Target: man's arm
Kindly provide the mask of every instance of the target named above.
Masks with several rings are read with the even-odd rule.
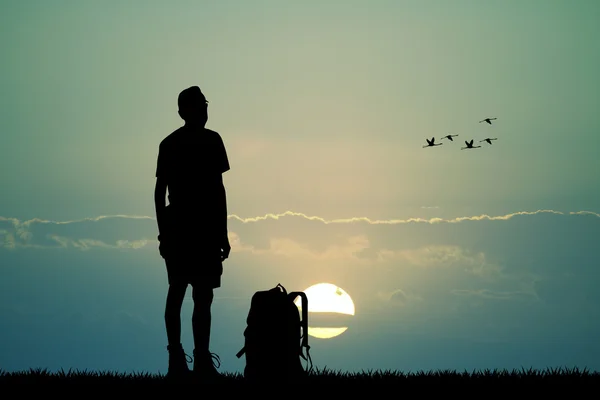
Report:
[[[155,209],[158,229],[159,233],[159,241],[161,232],[165,233],[164,227],[165,222],[164,213],[166,206],[167,178],[166,180],[169,163],[167,156],[169,153],[167,152],[168,148],[165,148],[164,141],[159,144],[155,176],[156,178],[154,194]]]
[[[164,178],[159,175],[156,179],[154,194],[154,197],[156,216],[159,234],[164,231],[160,228],[164,226],[163,217],[166,206],[166,196],[167,186],[166,182]]]
[[[228,234],[228,225],[227,227],[228,216],[227,207],[226,190],[223,182],[222,175],[220,179],[221,181],[219,187],[220,194],[221,214],[221,226],[220,231],[221,239],[222,243],[221,248],[223,252],[222,257],[223,260],[228,258],[231,248],[229,241]]]
[[[228,228],[228,220],[227,203],[227,199],[226,190],[223,182],[221,182],[222,200],[222,215],[223,227],[222,231],[227,238]]]
[[[219,178],[218,191],[220,210],[220,232],[222,243],[221,247],[223,252],[222,257],[223,260],[228,258],[231,249],[228,237],[227,216],[227,201],[226,190],[223,181],[223,174],[231,169],[226,149],[223,141],[220,135],[217,133],[218,144],[217,151],[218,156],[216,160],[216,166],[218,170]]]
[[[226,190],[223,182],[223,178],[220,174],[219,179],[217,186],[217,193],[216,193],[218,200],[219,227],[219,231],[221,235],[227,237],[228,228],[227,227],[227,205]]]

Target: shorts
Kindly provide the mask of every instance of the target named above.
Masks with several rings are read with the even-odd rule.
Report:
[[[223,265],[222,261],[215,259],[203,259],[200,257],[193,257],[182,257],[165,259],[168,281],[169,285],[176,284],[188,284],[197,287],[204,287],[213,289],[221,287],[221,278],[223,271]]]
[[[168,206],[166,210],[165,221],[165,230],[161,235],[159,250],[165,260],[169,284],[178,283],[190,284],[196,286],[206,286],[213,289],[220,287],[223,270],[223,264],[221,258],[220,242],[216,223],[212,223],[208,220],[194,220],[194,218],[186,217],[186,209],[178,209]]]

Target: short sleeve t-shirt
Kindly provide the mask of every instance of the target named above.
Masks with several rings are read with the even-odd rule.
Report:
[[[210,203],[215,197],[214,193],[222,182],[221,175],[230,169],[227,153],[222,139],[219,133],[205,128],[198,131],[193,131],[189,128],[183,126],[169,135],[160,143],[159,148],[156,171],[156,176],[165,179],[168,188],[170,204],[188,204]]]

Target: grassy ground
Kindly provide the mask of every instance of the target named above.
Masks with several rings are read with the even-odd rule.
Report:
[[[470,372],[440,371],[405,373],[393,371],[365,371],[361,373],[347,373],[338,371],[322,370],[311,371],[304,384],[349,384],[353,383],[368,384],[398,384],[404,386],[411,384],[422,386],[446,384],[454,385],[459,384],[492,385],[521,384],[547,385],[558,384],[562,386],[567,385],[600,384],[600,373],[576,369],[521,370],[509,371],[478,371]],[[15,384],[53,384],[58,383],[81,384],[139,384],[143,386],[174,383],[196,383],[192,381],[171,381],[161,374],[139,373],[128,373],[72,371],[49,372],[41,369],[32,369],[27,371],[13,372],[7,372],[0,370],[0,385]],[[246,382],[242,374],[232,373],[224,373],[222,379],[217,383],[224,385],[242,384]]]

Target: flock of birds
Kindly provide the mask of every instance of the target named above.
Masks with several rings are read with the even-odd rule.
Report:
[[[475,146],[474,144],[474,139],[469,140],[471,141],[465,140],[466,147],[461,147],[461,150],[466,149],[473,149],[483,147],[479,145]],[[423,148],[430,147],[439,146],[444,143],[435,143],[435,136],[430,139],[426,139],[428,144],[423,146]],[[492,120],[498,119],[494,117],[492,118],[486,118],[478,122],[480,123],[485,122],[490,125],[492,125]],[[441,138],[440,140],[447,139],[454,142],[453,137],[459,136],[458,134],[454,135],[450,134]],[[497,140],[497,138],[489,138],[489,137],[479,141],[480,142],[486,142],[491,145],[493,140]]]

